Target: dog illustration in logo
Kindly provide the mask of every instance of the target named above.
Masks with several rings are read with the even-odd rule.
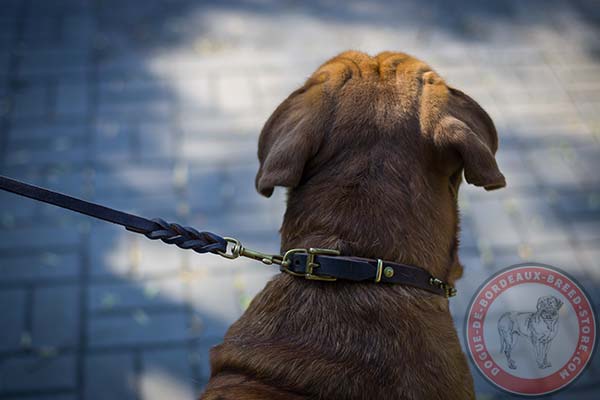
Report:
[[[534,349],[537,364],[540,369],[551,367],[550,363],[547,359],[547,355],[552,341],[558,332],[558,312],[564,302],[553,296],[542,296],[537,299],[537,312],[520,312],[512,311],[504,313],[499,319],[497,325],[501,343],[501,350],[506,356],[509,368],[513,369],[517,368],[515,361],[511,357],[511,353],[515,346],[519,336],[528,337],[532,344]]]

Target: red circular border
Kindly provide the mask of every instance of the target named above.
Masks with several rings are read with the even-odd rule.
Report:
[[[502,389],[516,394],[532,396],[552,393],[564,387],[575,380],[584,369],[590,360],[596,341],[596,325],[595,316],[590,301],[577,282],[556,269],[535,265],[524,265],[507,269],[492,278],[484,284],[472,299],[467,318],[466,334],[467,348],[473,361],[482,374],[493,383]],[[546,285],[561,293],[563,297],[567,299],[576,312],[580,332],[577,344],[574,352],[567,363],[554,373],[546,377],[535,379],[519,378],[507,372],[494,361],[487,350],[483,333],[483,325],[487,312],[491,305],[504,291],[521,284],[536,283]],[[583,323],[589,318],[590,322],[584,325],[589,325],[590,330],[587,336],[591,337],[591,343],[586,344],[588,350],[578,349],[582,344],[582,336]],[[561,372],[574,360],[576,356],[579,361],[574,371],[570,371],[567,379],[561,378]],[[566,292],[556,287],[557,278],[563,283],[571,285]],[[526,273],[531,273],[531,279],[516,280],[517,272],[524,278]],[[483,351],[474,351],[477,345],[483,345]],[[476,320],[481,324],[481,328],[477,331],[475,324]],[[553,282],[548,282],[548,275],[554,276]],[[578,305],[573,302],[578,296],[581,300]],[[498,368],[495,376],[490,373],[494,368]],[[480,357],[479,353],[486,354],[485,360]],[[500,291],[491,290],[495,284]],[[567,295],[572,291],[576,291],[572,297]],[[582,317],[579,313],[588,312]],[[500,285],[500,281],[504,281],[504,286]],[[473,341],[479,337],[481,341]],[[512,274],[513,280],[508,279]],[[491,297],[485,295],[489,293]]]

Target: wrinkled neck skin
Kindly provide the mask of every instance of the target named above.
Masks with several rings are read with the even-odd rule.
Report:
[[[419,177],[430,175],[414,172],[409,179],[392,179],[384,172],[391,167],[382,164],[362,172],[358,180],[355,175],[334,179],[328,175],[318,176],[305,182],[302,186],[288,191],[288,204],[281,230],[281,252],[294,248],[325,248],[340,250],[343,255],[374,258],[419,266],[440,279],[454,281],[462,270],[457,257],[458,213],[456,200],[448,186],[438,182],[428,182]],[[333,184],[329,182],[356,182],[352,184]],[[433,203],[426,199],[437,199]]]

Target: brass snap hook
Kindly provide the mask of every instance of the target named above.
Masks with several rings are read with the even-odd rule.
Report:
[[[245,248],[238,239],[233,238],[229,237],[223,237],[227,242],[232,244],[231,248],[230,253],[218,251],[216,253],[225,258],[230,259],[235,259],[241,256],[249,258],[260,261],[264,264],[269,265],[276,264],[280,265],[283,261],[283,257],[279,255],[274,255],[268,254],[253,250]],[[227,246],[229,249],[229,245]]]
[[[224,252],[217,250],[217,254],[225,258],[230,259],[234,259],[238,258],[241,254],[241,249],[243,249],[243,247],[238,239],[233,238],[229,237],[224,237],[228,244],[226,251]],[[232,244],[231,249],[231,253],[227,253],[227,249],[231,246],[229,246],[230,242]]]

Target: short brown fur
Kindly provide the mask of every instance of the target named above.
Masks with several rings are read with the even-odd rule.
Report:
[[[492,190],[506,185],[494,157],[498,144],[497,133],[489,116],[468,95],[449,87],[428,65],[404,53],[385,52],[373,57],[351,50],[326,62],[276,109],[263,128],[259,142],[260,167],[256,179],[257,191],[270,197],[275,186],[289,187],[287,208],[281,231],[281,249],[312,247],[339,249],[344,255],[377,258],[420,266],[433,275],[453,282],[463,274],[457,255],[458,215],[456,197],[463,169],[467,182]],[[281,273],[269,282],[240,319],[231,326],[222,343],[211,350],[212,377],[201,399],[468,399],[474,398],[472,379],[445,298],[417,289],[399,285],[341,282],[313,282]]]

